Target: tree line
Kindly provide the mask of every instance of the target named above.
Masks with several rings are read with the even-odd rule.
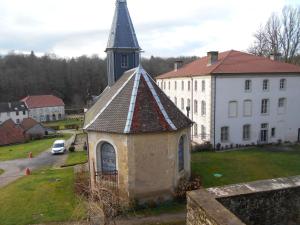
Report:
[[[99,58],[98,56],[89,57],[85,56],[69,59],[60,58],[53,55],[47,55],[40,57],[35,56],[33,51],[30,55],[20,54],[10,54],[0,57],[0,102],[16,101],[28,95],[53,94],[63,99],[68,108],[80,108],[86,105],[87,101],[94,95],[99,95],[107,85],[106,68],[106,59]],[[152,57],[148,59],[142,59],[142,63],[145,69],[153,76],[172,70],[174,61],[181,60],[185,63],[193,61],[196,57],[164,58],[156,57]]]

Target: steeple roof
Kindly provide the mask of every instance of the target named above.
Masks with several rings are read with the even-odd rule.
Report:
[[[84,129],[91,131],[114,133],[132,134],[157,132],[176,131],[188,127],[192,125],[192,121],[183,114],[175,105],[161,90],[152,79],[150,75],[140,66],[139,67],[128,71],[111,87],[106,90],[90,110],[86,113]]]
[[[125,0],[116,0],[116,7],[112,25],[110,32],[109,38],[106,51],[110,49],[115,49],[119,48],[126,49],[133,49],[140,50],[140,46],[139,46],[138,42],[132,22],[127,6],[127,1]]]

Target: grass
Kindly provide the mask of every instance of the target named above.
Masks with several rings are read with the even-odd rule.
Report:
[[[46,126],[47,127],[59,127],[60,130],[66,129],[65,126],[68,125],[79,125],[77,126],[82,127],[83,125],[83,121],[79,119],[67,119],[65,120],[50,122],[46,122],[42,124]]]
[[[13,159],[26,158],[28,157],[29,152],[33,152],[33,157],[46,150],[51,147],[54,141],[58,139],[63,139],[68,140],[71,136],[71,134],[63,134],[63,138],[55,138],[47,139],[32,141],[28,143],[15,145],[0,147],[0,161],[13,160]]]
[[[1,189],[0,190],[0,203],[6,207],[0,206],[0,220],[1,225],[16,225],[35,224],[53,222],[61,222],[65,221],[83,219],[85,214],[84,204],[77,198],[74,192],[74,172],[71,168],[56,170],[46,169],[35,172],[30,176],[24,177],[9,185]]]
[[[0,175],[4,173],[4,170],[2,169],[0,169]]]
[[[210,152],[192,153],[192,171],[195,175],[199,175],[201,177],[204,187],[208,187],[219,186],[237,183],[248,182],[258,180],[292,176],[300,174],[300,150],[298,146],[295,151],[285,152],[276,152],[266,151],[261,148],[254,148],[247,150],[214,153],[216,152]],[[219,178],[214,176],[215,173],[222,174]]]
[[[63,167],[71,166],[81,164],[86,163],[88,159],[87,158],[87,152],[85,151],[77,151],[73,152],[70,152],[68,153],[68,157]]]

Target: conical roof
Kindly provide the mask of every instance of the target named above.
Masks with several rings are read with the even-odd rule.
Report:
[[[127,1],[125,0],[117,0],[116,3],[116,7],[112,25],[110,32],[109,39],[106,50],[113,49],[121,48],[124,49],[133,49],[140,50],[140,46],[139,46],[138,42],[132,22],[127,6]]]
[[[111,87],[106,90],[90,110],[86,113],[84,129],[89,131],[93,131],[113,133],[121,133],[130,134],[156,132],[174,131],[191,126],[193,122],[183,114],[175,105],[161,90],[156,84],[148,73],[140,66],[139,67],[128,71]]]

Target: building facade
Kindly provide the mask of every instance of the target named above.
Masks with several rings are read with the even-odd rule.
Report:
[[[221,147],[225,148],[234,147],[238,145],[249,145],[263,143],[274,143],[288,141],[293,142],[300,141],[300,119],[298,115],[300,111],[300,67],[236,51],[230,51],[219,54],[216,52],[210,52],[207,57],[202,58],[175,71],[175,70],[157,77],[157,83],[160,87],[179,108],[195,122],[193,128],[193,140],[198,143],[211,142],[215,148]],[[187,112],[187,106],[189,106],[189,112]]]
[[[26,118],[29,116],[28,109],[24,103],[22,102],[12,102],[10,103],[0,103],[0,124],[4,123],[6,121],[11,119],[14,123],[19,124]]]
[[[62,120],[65,118],[65,105],[62,99],[52,95],[40,95],[36,96],[28,96],[20,101],[24,102],[27,107],[29,111],[29,117],[30,117],[39,122],[55,121]]]

